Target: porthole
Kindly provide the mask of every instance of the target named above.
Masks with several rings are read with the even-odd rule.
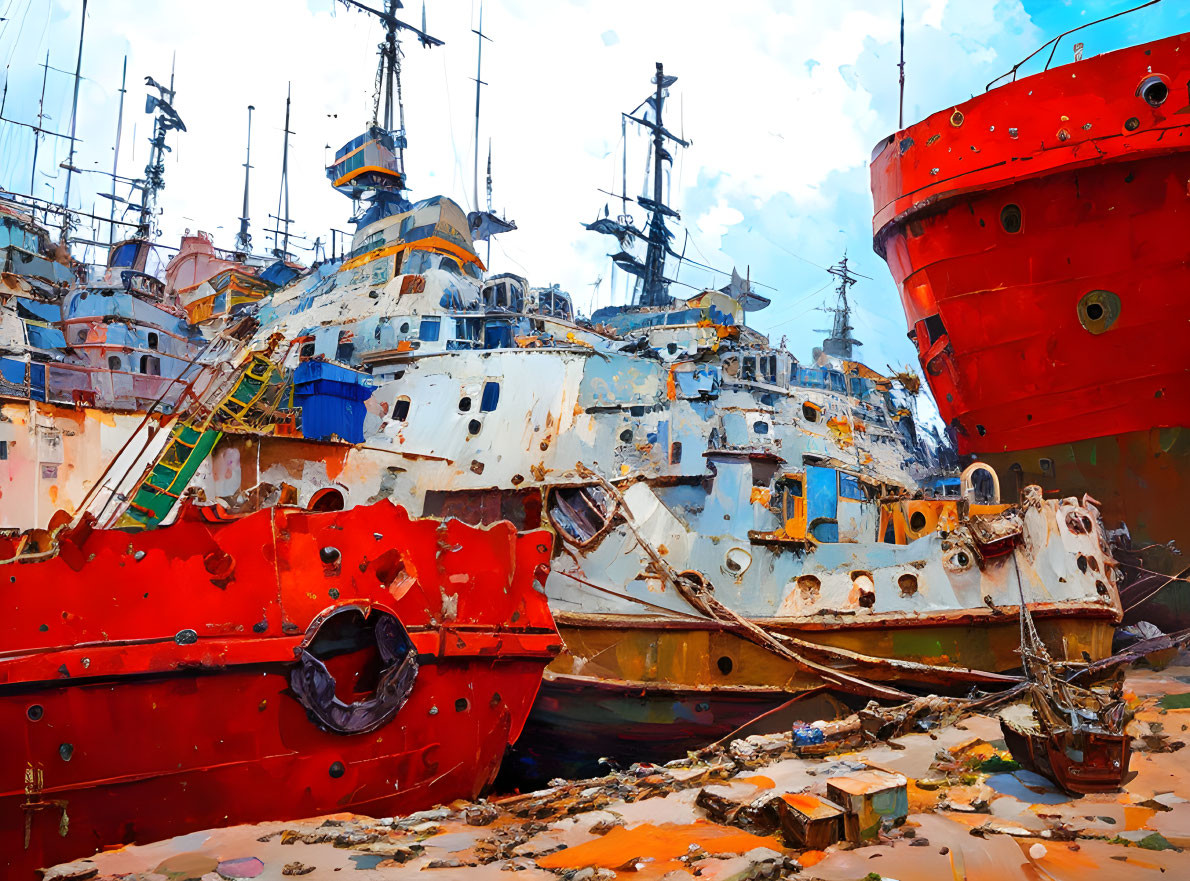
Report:
[[[809,403],[803,403],[802,408],[802,414],[804,419],[808,422],[814,423],[818,421],[820,413],[819,409],[815,406]]]
[[[917,576],[911,573],[902,574],[898,579],[898,584],[902,597],[907,597],[916,594],[918,590],[918,581]]]
[[[919,511],[914,511],[910,517],[909,524],[910,528],[915,532],[921,532],[927,526],[927,520],[923,512]]]
[[[966,571],[971,568],[975,561],[971,552],[963,545],[958,546],[945,552],[943,561],[945,568],[949,571],[960,573]]]
[[[1104,333],[1114,325],[1121,312],[1121,300],[1115,293],[1104,290],[1092,290],[1084,295],[1078,302],[1076,309],[1080,324],[1089,332],[1096,335]]]
[[[821,582],[818,577],[811,575],[802,575],[797,578],[797,585],[800,590],[812,597],[816,597],[821,587]]]
[[[408,333],[410,329],[410,324],[406,321],[401,324],[399,329],[401,333]]]
[[[963,123],[965,119],[964,114],[956,108],[950,118],[951,125],[955,127],[960,127]]]
[[[476,419],[471,419],[468,424],[468,431],[470,435],[477,435],[481,432],[482,425],[480,421]]]
[[[1003,207],[1000,216],[1000,223],[1005,232],[1012,234],[1019,233],[1023,225],[1023,219],[1021,210],[1019,206],[1015,204],[1008,204]]]
[[[726,676],[730,674],[734,667],[732,659],[726,656],[722,656],[717,659],[716,665],[721,674]]]
[[[633,438],[633,433],[630,428],[626,428],[620,433],[619,437],[622,442],[627,443],[631,442]]]
[[[1138,88],[1136,93],[1148,104],[1153,107],[1159,107],[1167,100],[1169,93],[1168,85],[1160,75],[1155,75],[1144,78]]]
[[[749,567],[752,561],[751,555],[748,551],[741,548],[732,548],[725,554],[724,569],[735,576],[744,573]]]
[[[328,512],[344,510],[345,500],[342,492],[334,488],[324,488],[319,490],[312,496],[308,506],[309,511]],[[323,548],[324,553],[329,549]],[[336,557],[328,562],[333,562]],[[339,551],[335,551],[336,556]]]
[[[458,408],[460,412],[466,412],[470,411],[472,403],[471,398],[466,395],[459,400]]]
[[[418,672],[417,652],[400,621],[395,616],[375,608],[350,605],[335,608],[314,619],[297,649],[297,664],[289,674],[290,691],[319,727],[336,734],[360,734],[370,732],[384,725],[401,709],[411,694]],[[342,776],[343,764],[336,761],[329,770],[332,777]]]

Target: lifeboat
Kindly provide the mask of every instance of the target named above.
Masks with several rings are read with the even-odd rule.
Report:
[[[6,879],[34,878],[36,870],[122,844],[151,841],[209,827],[348,811],[386,815],[479,795],[494,778],[506,749],[519,736],[546,665],[561,648],[540,584],[551,553],[548,531],[517,533],[507,521],[482,529],[453,520],[414,519],[387,500],[343,511],[314,511],[277,507],[230,519],[220,508],[184,505],[173,525],[138,533],[95,529],[92,520],[62,527],[50,540],[44,531],[0,539],[0,576],[13,599],[0,627],[0,743],[7,760],[0,774],[0,858]]]

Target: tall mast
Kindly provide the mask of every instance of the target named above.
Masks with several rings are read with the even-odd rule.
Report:
[[[115,234],[115,224],[114,220],[116,187],[120,145],[122,134],[122,122],[124,99],[126,92],[127,54],[123,61],[123,67],[118,114],[117,130],[115,140],[111,182],[112,186],[111,193],[109,221],[109,246],[114,244]]]
[[[486,212],[491,215],[492,207],[492,154],[491,141],[489,138],[489,145],[487,161],[486,186]],[[487,251],[485,261],[486,266],[490,268],[491,242],[492,237],[490,234],[487,239]]]
[[[663,125],[663,108],[667,88],[676,81],[677,77],[665,75],[662,62],[656,62],[655,91],[652,102],[654,106],[654,121],[632,118],[653,132],[652,146],[653,162],[653,198],[639,200],[651,213],[648,231],[648,243],[644,268],[641,306],[663,306],[669,304],[668,281],[664,275],[666,254],[669,250],[669,232],[665,223],[665,216],[679,217],[678,213],[663,203],[663,162],[673,160],[665,145],[667,139],[681,146],[688,146],[687,142],[669,133]]]
[[[408,188],[404,166],[404,151],[407,144],[402,96],[400,60],[402,56],[398,33],[405,30],[413,32],[424,47],[443,45],[442,41],[426,34],[424,5],[422,30],[396,18],[395,13],[402,5],[399,0],[384,0],[383,9],[378,9],[357,0],[339,0],[345,5],[365,12],[379,19],[385,25],[385,40],[380,44],[372,120],[368,129],[338,150],[326,173],[334,188],[352,199],[357,211],[350,223],[366,225],[410,206],[403,194]],[[400,130],[392,131],[394,102],[400,119]],[[385,99],[384,116],[379,113],[382,92]]]
[[[664,79],[662,62],[657,62],[655,80],[656,87],[655,100],[655,124],[653,142],[654,149],[653,178],[653,201],[659,206],[663,201],[663,161],[665,152],[664,147],[662,110],[664,98]],[[655,208],[650,223],[650,235],[644,293],[645,305],[661,305],[655,301],[663,291],[664,251],[657,248],[658,231],[656,222],[661,216],[660,211]],[[654,258],[659,255],[660,261]]]
[[[621,194],[622,208],[620,216],[622,222],[627,215],[627,200],[626,189],[627,185],[626,181],[627,173],[627,149],[626,126],[627,119],[626,115],[621,114],[622,132],[622,190]]]
[[[286,112],[285,117],[281,182],[278,207],[277,227],[274,231],[274,256],[284,259],[288,254],[289,232],[290,219],[289,214],[289,192],[287,170],[290,128],[291,82],[287,88]],[[279,249],[277,237],[280,233],[283,237]],[[285,229],[281,229],[283,223]]]
[[[34,144],[31,174],[30,195],[35,196],[37,161],[39,144],[44,116],[44,100],[49,67],[49,51],[47,50],[46,57],[43,67],[43,80],[39,102],[38,119],[37,127],[34,131]]]
[[[246,158],[244,165],[245,171],[242,213],[240,218],[240,226],[235,243],[237,253],[248,255],[251,250],[251,237],[249,231],[249,176],[251,167],[250,162],[251,132],[253,105],[248,105],[248,120]]]
[[[63,202],[64,213],[61,239],[65,241],[72,223],[71,217],[69,213],[70,189],[74,166],[75,142],[79,89],[81,77],[81,64],[83,52],[87,6],[88,0],[82,0],[79,46],[76,67],[71,116],[70,145],[67,163],[67,172]]]
[[[385,62],[385,104],[384,125],[386,129],[391,130],[393,121],[394,82],[399,62],[398,57],[398,48],[395,28],[390,22],[386,28],[385,43],[382,57]],[[386,11],[390,17],[395,13],[399,0],[386,0]],[[402,129],[404,128],[403,111],[403,106],[400,111]]]
[[[836,307],[818,307],[825,311],[833,313],[834,317],[830,331],[823,330],[818,332],[831,333],[824,341],[823,350],[828,355],[848,360],[854,358],[854,348],[864,344],[852,336],[851,331],[855,329],[850,323],[850,307],[848,299],[849,288],[856,283],[857,275],[849,269],[847,257],[845,253],[840,262],[827,270],[839,279],[836,291],[838,298]]]
[[[899,68],[899,105],[898,130],[903,129],[904,124],[903,119],[904,88],[905,82],[904,70],[905,66],[904,50],[905,48],[905,29],[904,0],[902,0],[901,5],[900,32],[900,58],[898,66]]]
[[[473,190],[475,211],[483,211],[479,200],[478,181],[478,163],[481,87],[486,84],[482,79],[482,47],[484,39],[491,39],[484,35],[482,27],[483,7],[481,2],[479,12],[479,21],[478,30],[472,29],[477,36],[477,73],[475,78],[476,86],[475,127],[475,141],[473,175]],[[488,209],[490,212],[490,145],[489,147],[488,169],[489,199]]]
[[[151,148],[144,178],[134,184],[143,192],[135,237],[141,239],[152,239],[154,234],[154,223],[158,193],[164,188],[164,155],[170,149],[165,143],[167,133],[174,130],[185,132],[186,126],[172,105],[176,95],[174,88],[176,60],[176,52],[171,67],[170,87],[164,87],[150,76],[145,77],[145,87],[157,90],[157,96],[151,94],[146,97],[145,113],[154,113],[153,124],[153,135],[150,141]]]

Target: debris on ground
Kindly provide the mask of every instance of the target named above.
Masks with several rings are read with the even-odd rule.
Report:
[[[1190,772],[1179,753],[1190,726],[1190,666],[1131,670],[1122,693],[1134,717],[1127,727],[1134,749],[1131,772],[1121,791],[1076,796],[1017,764],[1008,752],[997,716],[980,714],[953,719],[937,703],[930,711],[904,713],[885,740],[868,740],[856,750],[806,756],[794,732],[744,737],[663,765],[638,764],[601,778],[559,782],[545,790],[440,807],[403,817],[373,819],[350,814],[222,829],[122,849],[54,868],[47,880],[173,881],[292,877],[346,880],[342,872],[367,871],[366,879],[503,879],[515,871],[518,879],[714,881],[797,877],[825,881],[890,878],[906,881],[961,877],[1080,879],[1097,870],[1114,879],[1190,876]]]

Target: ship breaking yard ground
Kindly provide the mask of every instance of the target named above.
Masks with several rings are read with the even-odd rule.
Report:
[[[554,781],[549,789],[448,805],[404,817],[376,819],[347,814],[202,831],[157,843],[128,846],[50,869],[45,881],[108,879],[127,881],[233,881],[237,879],[503,879],[510,870],[520,879],[714,881],[795,877],[828,881],[932,881],[940,878],[1051,881],[1088,878],[1190,878],[1190,769],[1181,750],[1190,735],[1190,631],[1146,641],[1095,667],[1123,676],[1124,696],[1135,715],[1128,726],[1133,748],[1130,772],[1121,791],[1073,796],[1016,764],[1005,747],[996,707],[925,697],[905,707],[868,710],[826,728],[827,743],[795,747],[792,733],[741,734],[664,765],[635,765],[592,780]]]

